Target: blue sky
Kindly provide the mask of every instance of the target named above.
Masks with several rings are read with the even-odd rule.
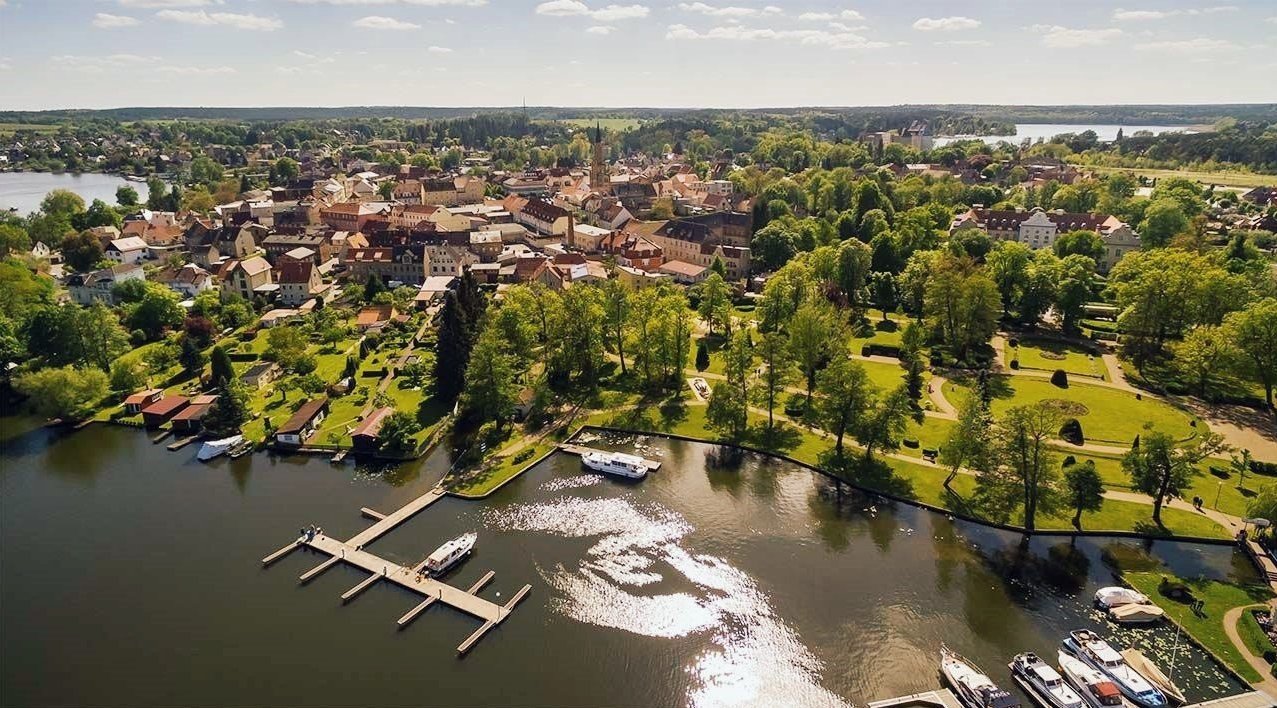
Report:
[[[0,0],[0,109],[169,105],[519,105],[726,107],[924,103],[1188,103],[1277,101],[1277,83],[1269,79],[1277,65],[1277,3],[1273,0],[1120,0],[943,0],[832,2],[828,0],[733,0],[682,2],[632,0]]]

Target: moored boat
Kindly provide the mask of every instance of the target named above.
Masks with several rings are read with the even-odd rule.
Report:
[[[197,454],[198,461],[208,461],[227,453],[236,446],[244,442],[244,438],[241,434],[228,437],[216,440],[211,440],[204,442]]]
[[[1118,586],[1100,588],[1095,594],[1094,599],[1097,606],[1106,610],[1126,605],[1142,605],[1151,604],[1148,597],[1132,589]]]
[[[1185,704],[1187,700],[1180,688],[1174,684],[1172,679],[1153,663],[1150,659],[1137,649],[1128,649],[1120,652],[1126,662],[1169,698],[1179,704]]]
[[[645,477],[648,471],[647,464],[643,458],[623,453],[611,452],[588,451],[582,454],[582,462],[587,468],[604,473],[632,479],[640,479]]]
[[[1144,677],[1129,665],[1115,649],[1093,632],[1086,630],[1074,630],[1064,642],[1064,649],[1110,679],[1130,702],[1143,708],[1163,708],[1168,705],[1167,698]]]
[[[1110,619],[1119,624],[1148,624],[1160,621],[1164,616],[1164,611],[1155,605],[1149,604],[1128,604],[1111,608],[1107,611]]]
[[[468,533],[443,544],[428,556],[425,563],[424,570],[431,575],[437,575],[441,574],[470,554],[477,540],[477,535],[473,533]]]
[[[952,686],[961,702],[968,708],[1020,708],[1020,702],[998,686],[974,664],[942,645],[940,669],[945,680]]]
[[[1131,705],[1123,698],[1121,691],[1111,680],[1076,657],[1062,651],[1057,655],[1062,677],[1071,685],[1090,708],[1118,708]]]
[[[1045,708],[1084,708],[1083,700],[1075,691],[1066,684],[1062,676],[1053,668],[1034,653],[1026,652],[1015,656],[1009,665],[1013,678],[1026,693]]]

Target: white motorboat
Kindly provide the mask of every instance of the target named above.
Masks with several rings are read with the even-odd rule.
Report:
[[[216,440],[211,440],[204,442],[197,454],[198,461],[208,461],[227,453],[233,448],[243,443],[244,439],[243,435],[235,435],[229,437]]]
[[[1150,659],[1137,649],[1128,649],[1121,652],[1122,656],[1130,666],[1137,671],[1169,698],[1179,704],[1185,704],[1187,700],[1180,688],[1173,683],[1172,679],[1153,663]]]
[[[1053,668],[1034,653],[1023,653],[1015,656],[1009,666],[1014,680],[1035,700],[1046,708],[1085,708],[1082,698],[1066,684],[1062,676]]]
[[[940,669],[945,680],[952,686],[961,702],[968,708],[1020,708],[1020,702],[1006,691],[998,687],[975,665],[946,647],[942,647]]]
[[[1104,640],[1090,630],[1074,630],[1064,642],[1065,649],[1110,679],[1130,702],[1143,708],[1163,708],[1168,705],[1167,697],[1127,663],[1120,654]]]
[[[1118,687],[1104,675],[1076,657],[1062,651],[1057,655],[1061,672],[1066,681],[1075,689],[1086,704],[1092,708],[1118,708],[1130,705],[1123,697]]]
[[[1149,604],[1128,604],[1111,608],[1107,611],[1110,619],[1119,624],[1149,624],[1160,621],[1165,615],[1164,611],[1155,605]]]
[[[646,461],[640,457],[623,453],[590,451],[582,454],[582,462],[588,468],[596,471],[632,479],[643,479],[647,474],[648,470]]]
[[[1094,600],[1097,606],[1106,610],[1126,605],[1142,605],[1151,604],[1148,597],[1132,589],[1118,586],[1100,588],[1095,594]]]
[[[473,533],[468,533],[445,543],[429,555],[423,569],[431,575],[440,575],[471,553],[477,540],[477,535]]]

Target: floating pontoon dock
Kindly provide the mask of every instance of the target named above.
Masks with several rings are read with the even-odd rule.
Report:
[[[531,590],[531,585],[525,585],[503,606],[477,596],[479,591],[496,575],[490,570],[467,590],[462,590],[421,574],[425,561],[413,567],[402,566],[388,561],[362,548],[445,496],[445,491],[435,488],[388,515],[365,507],[360,510],[363,515],[376,521],[366,529],[345,542],[319,533],[310,538],[304,536],[262,559],[263,565],[268,566],[296,549],[304,547],[327,554],[328,558],[299,577],[299,582],[305,584],[342,561],[366,571],[371,575],[340,596],[343,603],[350,601],[381,579],[425,597],[423,601],[404,614],[397,623],[401,629],[434,603],[441,602],[482,620],[484,624],[456,648],[461,656],[468,652],[484,634],[507,619],[514,608]]]

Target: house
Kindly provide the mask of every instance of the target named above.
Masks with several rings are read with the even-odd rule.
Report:
[[[216,395],[203,394],[192,398],[187,406],[181,410],[171,418],[172,428],[175,435],[189,435],[198,434],[202,428],[202,419],[208,412],[213,402],[217,399]]]
[[[31,249],[30,254],[34,259],[47,259],[51,258],[53,251],[42,241],[37,241]]]
[[[362,231],[366,223],[374,217],[386,211],[385,206],[359,202],[344,202],[321,208],[318,216],[322,222],[335,230],[352,232]]]
[[[480,261],[480,257],[466,248],[444,244],[425,244],[423,250],[426,265],[425,272],[432,276],[437,275],[462,275],[466,267]],[[501,253],[499,247],[494,254]]]
[[[453,290],[458,282],[457,276],[429,276],[421,286],[417,295],[414,299],[415,305],[419,308],[424,308],[435,302],[441,302],[448,291]]]
[[[530,387],[524,387],[519,393],[515,402],[513,414],[516,420],[523,421],[531,411],[535,402],[536,394],[535,390]]]
[[[699,283],[707,277],[709,269],[705,267],[681,261],[674,260],[665,262],[656,268],[657,272],[671,275],[677,283],[688,285]]]
[[[111,267],[86,274],[72,274],[67,281],[68,291],[73,302],[84,305],[99,301],[111,306],[115,306],[114,285],[131,280],[146,280],[143,267],[136,263],[115,265]]]
[[[1092,213],[1070,213],[1059,209],[1048,211],[1039,207],[1032,209],[999,210],[987,209],[977,204],[964,213],[955,217],[950,230],[951,235],[965,229],[978,229],[989,235],[992,239],[1017,241],[1034,249],[1051,248],[1060,234],[1076,231],[1091,231],[1097,233],[1106,242],[1105,252],[1097,266],[1099,272],[1107,272],[1127,253],[1140,247],[1139,236],[1126,224],[1116,217]]]
[[[131,415],[136,415],[142,412],[142,410],[152,404],[157,402],[163,397],[164,393],[162,389],[148,389],[129,395],[124,402],[124,408],[127,413]]]
[[[317,264],[326,261],[334,255],[333,246],[329,238],[318,234],[292,234],[276,233],[268,236],[263,240],[262,245],[268,259],[278,264],[280,258],[300,248],[308,249]]]
[[[482,201],[485,193],[485,183],[483,179],[475,176],[463,175],[451,178],[425,179],[421,181],[422,194],[420,204],[427,205],[436,205],[448,207]]]
[[[609,237],[604,239],[600,244],[600,248],[604,252],[615,256],[618,264],[645,270],[651,270],[660,266],[664,259],[662,249],[646,237],[624,232],[615,232]]]
[[[383,327],[399,315],[394,305],[371,305],[361,309],[357,315],[356,326],[360,331],[375,330]]]
[[[275,433],[275,442],[281,445],[299,447],[315,433],[329,411],[329,401],[327,396],[305,402]]]
[[[319,274],[318,268],[312,260],[297,260],[285,259],[280,263],[279,290],[278,302],[287,307],[296,307],[318,295],[322,295],[322,291],[326,289]]]
[[[568,238],[566,245],[573,247],[587,253],[595,253],[600,252],[602,241],[615,232],[611,229],[585,224],[575,224],[573,229]]]
[[[380,446],[378,435],[384,420],[395,411],[393,407],[384,407],[373,411],[357,426],[351,432],[352,445],[355,451],[369,453],[376,452]]]
[[[272,362],[261,362],[251,367],[241,375],[240,379],[248,387],[259,390],[277,379],[282,373],[282,369],[278,363]]]
[[[681,261],[709,268],[717,258],[723,261],[729,279],[736,280],[747,277],[750,267],[750,250],[748,246],[752,231],[752,215],[735,212],[716,212],[667,221],[648,233],[652,222],[630,222],[623,231],[646,237],[662,250],[664,259]]]
[[[270,263],[260,256],[253,256],[246,259],[233,262],[224,272],[221,286],[224,293],[231,294],[237,294],[246,299],[251,301],[257,292],[265,292],[264,287],[273,284],[273,277]]]
[[[125,237],[111,240],[105,251],[105,257],[116,263],[138,264],[147,257],[148,250],[147,243],[139,237]]]
[[[227,227],[214,232],[211,245],[223,258],[242,259],[257,251],[258,235],[265,239],[265,228],[255,224],[247,224],[241,227]]]
[[[537,198],[528,200],[520,209],[514,212],[515,221],[543,235],[562,237],[567,235],[571,225],[570,213],[565,209],[547,200]]]
[[[171,395],[162,397],[157,401],[143,408],[141,412],[145,426],[149,428],[156,428],[166,422],[189,404],[189,400],[182,396]]]
[[[504,241],[500,230],[491,229],[475,231],[470,234],[469,250],[478,255],[482,262],[492,262],[496,260],[503,248]]]
[[[154,280],[168,287],[185,298],[192,298],[201,292],[215,288],[212,273],[193,263],[188,263],[179,268],[167,268],[155,274]]]

